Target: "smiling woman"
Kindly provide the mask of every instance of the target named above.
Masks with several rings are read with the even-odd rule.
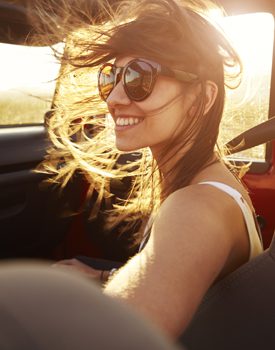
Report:
[[[79,170],[87,179],[90,186],[88,197],[95,191],[92,215],[97,214],[104,200],[110,209],[108,217],[110,228],[122,222],[132,226],[139,252],[114,274],[97,270],[73,260],[59,262],[54,266],[84,271],[92,278],[106,280],[104,292],[133,306],[174,339],[186,328],[203,296],[210,286],[236,269],[245,262],[262,252],[262,247],[251,201],[239,178],[237,169],[227,161],[217,142],[225,99],[225,87],[235,89],[240,83],[242,67],[238,54],[224,34],[208,16],[208,1],[143,0],[139,2],[121,1],[118,8],[112,9],[107,2],[98,0],[99,17],[93,18],[80,7],[64,10],[59,23],[58,17],[50,18],[45,14],[46,24],[50,31],[66,40],[66,49],[61,58],[63,65],[61,81],[54,104],[56,109],[49,120],[48,129],[53,145],[39,170],[55,175],[51,180],[66,185],[74,172]],[[129,192],[113,201],[114,182],[129,179]],[[121,162],[121,156],[136,152],[140,155],[132,162]],[[134,232],[137,220],[142,221],[140,232]],[[85,132],[88,124],[92,130],[92,138]],[[103,118],[109,112],[110,119]]]

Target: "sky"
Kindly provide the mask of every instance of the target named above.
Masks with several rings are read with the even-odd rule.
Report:
[[[30,47],[6,44],[0,44],[0,91],[6,91],[10,89],[22,89],[22,88],[30,90],[33,88],[39,88],[39,90],[44,91],[53,90],[55,82],[54,81],[58,74],[59,69],[59,65],[52,54],[52,50],[48,47]]]

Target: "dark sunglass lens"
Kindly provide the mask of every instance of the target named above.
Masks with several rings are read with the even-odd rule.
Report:
[[[112,65],[106,65],[100,70],[98,80],[98,87],[101,98],[102,98],[105,102],[114,87],[115,83],[115,77],[114,70]]]
[[[152,90],[153,80],[153,76],[152,67],[148,63],[140,61],[133,61],[127,68],[125,73],[124,80],[125,87],[127,94],[132,100],[139,101],[143,100],[150,94]]]

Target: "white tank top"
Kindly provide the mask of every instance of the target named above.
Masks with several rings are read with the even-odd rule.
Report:
[[[263,248],[259,228],[257,224],[255,213],[252,211],[247,202],[239,192],[233,188],[223,183],[218,182],[214,181],[207,181],[205,182],[201,182],[198,184],[204,184],[213,186],[225,192],[235,200],[241,209],[243,214],[246,225],[249,238],[250,246],[250,251],[249,260],[258,255],[263,251]],[[149,238],[152,225],[153,218],[150,217],[145,229],[143,238],[139,248],[139,252],[143,249],[147,242]]]

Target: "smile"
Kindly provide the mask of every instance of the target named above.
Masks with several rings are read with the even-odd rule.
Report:
[[[142,122],[143,120],[143,118],[129,117],[118,117],[115,122],[116,126],[131,126],[136,125]]]

